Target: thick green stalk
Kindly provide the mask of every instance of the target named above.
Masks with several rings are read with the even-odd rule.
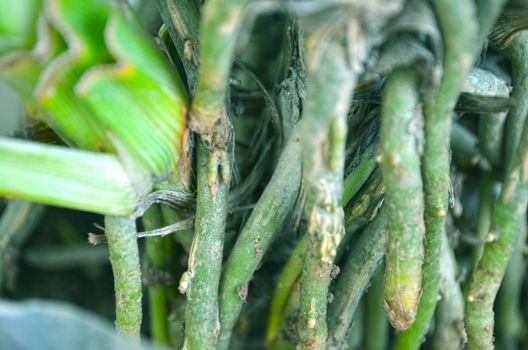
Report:
[[[217,349],[228,349],[233,328],[238,318],[248,290],[248,285],[268,248],[273,242],[277,234],[280,230],[287,216],[295,204],[301,183],[301,149],[298,132],[294,132],[283,152],[273,176],[256,205],[238,237],[226,263],[222,276],[219,299],[220,305],[220,321],[221,329]]]
[[[165,241],[173,242],[173,238],[170,235],[165,237],[150,237],[146,238],[146,244],[147,272],[154,272],[154,276],[147,276],[149,314],[151,337],[156,342],[169,345],[168,330],[168,319],[169,297],[167,287],[162,285],[156,280],[157,272],[166,271],[169,267],[166,262],[170,256],[165,256]],[[159,206],[152,206],[144,215],[142,219],[145,230],[152,230],[163,226],[163,220]]]
[[[329,305],[328,316],[328,325],[331,338],[330,344],[333,349],[344,349],[346,340],[357,306],[373,275],[379,265],[383,259],[388,240],[388,236],[385,213],[380,212],[372,222],[368,225],[350,253],[341,273],[338,278],[334,292],[334,301]]]
[[[433,3],[443,36],[444,48],[443,75],[440,85],[430,96],[425,97],[424,106],[425,123],[424,127],[425,141],[422,159],[422,173],[424,185],[425,218],[426,234],[424,243],[425,253],[422,281],[422,294],[416,320],[411,328],[398,336],[396,349],[418,349],[427,331],[435,309],[438,298],[439,282],[439,260],[441,249],[441,238],[444,233],[445,218],[448,210],[448,189],[450,164],[449,147],[452,113],[460,92],[473,63],[475,54],[479,45],[474,44],[478,38],[477,25],[474,20],[476,11],[473,1],[463,0],[434,0]]]
[[[140,197],[130,179],[129,174],[116,156],[105,154],[99,154],[43,144],[0,137],[0,196],[4,196],[25,199],[47,204],[110,215],[131,215],[135,210]],[[148,189],[148,182],[143,179],[137,179],[142,181],[141,187]]]
[[[200,26],[200,63],[197,89],[192,108],[190,125],[191,129],[195,130],[201,133],[210,133],[221,127],[226,122],[222,120],[222,113],[218,112],[224,109],[224,100],[233,58],[238,31],[242,21],[244,8],[248,0],[207,0],[202,9],[202,14]]]
[[[308,52],[308,65],[307,94],[304,118],[301,122],[301,142],[303,149],[303,177],[306,194],[305,211],[307,219],[307,236],[308,241],[301,279],[300,312],[297,325],[300,349],[323,349],[327,344],[327,327],[326,320],[328,297],[328,290],[332,277],[333,261],[339,244],[344,233],[344,213],[341,205],[344,161],[344,150],[346,135],[346,118],[349,102],[354,85],[354,74],[348,66],[347,54],[340,41],[334,38],[317,48],[310,47],[316,50],[324,50],[317,59],[313,59],[316,52]]]
[[[380,144],[381,142],[381,156],[380,165],[382,170],[383,182],[386,190],[385,201],[389,239],[386,255],[385,280],[385,308],[390,322],[398,330],[407,329],[414,322],[422,290],[421,282],[423,255],[423,242],[425,231],[423,215],[424,211],[424,200],[422,195],[422,182],[420,170],[420,158],[417,147],[421,136],[422,115],[419,104],[418,87],[418,73],[412,69],[398,68],[391,73],[385,84],[383,95]]]
[[[365,331],[364,342],[366,350],[384,350],[388,348],[389,327],[389,323],[382,306],[384,297],[384,271],[383,266],[381,263],[376,270],[371,280],[371,285],[366,296]]]
[[[137,244],[135,220],[130,218],[110,216],[105,216],[105,232],[110,254],[110,261],[113,269],[116,303],[116,322],[117,331],[139,339],[142,316],[142,291],[140,266],[138,244]]]
[[[195,233],[189,257],[188,269],[180,286],[180,291],[186,291],[187,297],[187,304],[185,328],[185,348],[191,350],[211,350],[216,348],[218,335],[220,330],[218,304],[218,292],[221,273],[224,236],[226,221],[229,180],[220,170],[229,164],[223,164],[222,151],[216,148],[209,150],[202,140],[197,143],[197,201],[195,227]]]

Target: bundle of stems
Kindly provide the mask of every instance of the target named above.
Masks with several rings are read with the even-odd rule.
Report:
[[[528,42],[527,7],[523,2],[496,0],[273,2],[238,0],[139,0],[128,3],[123,0],[21,0],[16,3],[0,0],[0,78],[20,95],[27,107],[18,138],[0,136],[0,196],[10,199],[0,223],[0,288],[9,275],[9,247],[19,248],[38,222],[43,206],[32,202],[104,215],[104,235],[90,235],[91,242],[107,244],[113,272],[117,331],[138,339],[142,330],[158,343],[191,350],[236,349],[406,349],[458,347],[467,342],[470,349],[494,349],[496,340],[511,347],[528,345],[521,294],[525,276],[524,259],[528,197]],[[148,325],[142,325],[143,287],[147,288]],[[52,136],[53,144],[33,129],[34,125]],[[146,236],[143,258],[138,239]],[[470,272],[467,278],[456,275],[464,268]]]

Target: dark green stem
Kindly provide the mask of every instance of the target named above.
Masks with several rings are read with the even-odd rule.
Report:
[[[372,277],[376,269],[382,261],[387,244],[388,238],[386,227],[386,218],[384,213],[380,212],[372,222],[368,225],[350,253],[336,284],[334,291],[334,301],[329,305],[328,318],[329,322],[328,325],[331,336],[331,347],[337,349],[343,349],[347,334],[351,326],[353,317],[358,304]]]
[[[121,217],[105,216],[105,232],[110,254],[110,261],[113,269],[116,303],[116,325],[118,333],[125,333],[131,336],[139,339],[142,316],[142,292],[139,253],[136,235],[136,229],[135,220],[129,218]]]

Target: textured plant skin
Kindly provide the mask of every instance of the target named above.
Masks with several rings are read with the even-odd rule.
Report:
[[[422,174],[424,190],[425,216],[424,214],[426,232],[424,244],[425,251],[422,281],[422,293],[415,323],[408,331],[399,335],[397,342],[398,349],[418,349],[427,331],[438,300],[439,280],[439,261],[441,249],[441,242],[447,213],[450,160],[449,153],[449,136],[451,132],[451,121],[454,107],[465,80],[470,71],[477,49],[476,41],[478,37],[477,24],[474,19],[476,9],[472,1],[434,0],[433,4],[443,36],[444,47],[443,70],[442,80],[434,92],[424,97],[424,129],[425,141],[422,159]]]
[[[357,186],[356,192],[349,192],[351,196],[356,199],[348,204],[345,208],[345,235],[337,250],[335,259],[338,260],[345,254],[347,242],[351,240],[357,232],[363,228],[376,217],[380,205],[383,201],[384,189],[379,176],[375,174],[369,174],[368,180],[365,178],[362,165],[358,165],[356,173],[355,169],[347,176],[357,178],[347,183],[354,183],[361,182],[365,186]],[[284,324],[285,319],[288,315],[288,310],[285,309],[292,294],[294,289],[294,285],[298,282],[302,272],[304,256],[305,256],[308,242],[307,236],[304,236],[297,245],[286,263],[277,283],[272,302],[268,324],[267,337],[267,343],[269,348],[273,348],[279,333]],[[369,163],[371,159],[364,159],[360,163]],[[343,197],[343,204],[346,198]]]
[[[380,162],[385,190],[385,206],[389,239],[386,256],[385,279],[385,309],[392,325],[399,330],[407,329],[414,321],[422,290],[421,282],[423,255],[423,242],[425,231],[423,218],[424,204],[420,166],[420,157],[417,147],[421,143],[423,121],[418,94],[418,75],[414,70],[401,68],[393,71],[384,86],[380,141],[381,143]]]
[[[308,60],[307,96],[304,119],[301,123],[301,141],[303,149],[303,177],[306,194],[306,200],[304,209],[307,219],[307,237],[308,241],[301,279],[300,313],[296,327],[299,335],[299,348],[304,349],[320,349],[326,347],[327,337],[327,326],[326,321],[328,290],[334,258],[339,244],[344,234],[344,214],[341,205],[347,108],[354,84],[354,75],[346,64],[346,53],[339,40],[331,40],[325,45],[325,51],[318,61],[312,56],[313,61]],[[307,56],[315,55],[315,52],[308,52]]]
[[[202,9],[200,28],[200,64],[196,94],[192,106],[191,113],[190,128],[202,134],[209,134],[215,131],[225,131],[225,121],[223,117],[224,113],[220,113],[224,108],[225,91],[227,87],[237,36],[242,19],[247,0],[208,0]]]
[[[278,163],[274,174],[252,212],[240,234],[224,266],[222,275],[219,300],[220,306],[220,323],[221,327],[217,349],[228,349],[233,328],[237,320],[245,298],[239,294],[241,289],[247,291],[249,283],[255,271],[261,262],[263,256],[273,242],[282,227],[287,215],[295,205],[301,184],[301,147],[298,132],[293,132]]]
[[[187,305],[185,321],[185,348],[190,350],[215,349],[220,331],[218,304],[218,297],[222,263],[224,235],[227,211],[227,197],[229,189],[229,178],[224,177],[219,171],[219,165],[223,160],[219,151],[209,150],[203,143],[199,141],[197,160],[197,202],[194,238],[189,256],[188,269],[185,276],[188,276],[188,287],[179,289],[187,294]],[[184,286],[180,282],[180,287]]]
[[[365,229],[352,251],[352,253],[345,263],[336,283],[335,293],[333,302],[329,306],[328,314],[329,320],[329,332],[332,336],[329,342],[330,349],[341,349],[346,348],[345,344],[349,330],[352,325],[353,317],[363,294],[368,287],[369,282],[377,268],[382,261],[388,241],[387,220],[385,209],[379,212],[376,217]]]
[[[152,338],[155,342],[163,344],[170,345],[168,333],[168,313],[173,287],[161,285],[159,281],[154,280],[147,283],[148,291],[148,302],[150,326],[150,330],[152,334]],[[145,244],[147,264],[149,269],[153,269],[157,272],[154,276],[160,275],[160,272],[170,269],[174,263],[173,255],[174,246],[173,239],[170,235],[165,237],[148,237]],[[152,206],[144,215],[142,219],[145,230],[153,230],[163,226],[163,217],[159,206]]]
[[[522,131],[515,131],[519,138],[514,135],[510,135],[505,150],[507,157],[506,171],[504,175],[504,185],[494,208],[490,233],[491,237],[495,238],[485,245],[483,253],[471,278],[466,300],[465,323],[470,349],[494,349],[494,317],[493,306],[497,292],[501,283],[524,220],[528,201],[528,172],[527,168],[528,150],[528,124],[524,114],[514,109],[508,117],[512,123],[518,126],[522,125]],[[512,42],[513,60],[521,60],[525,62],[523,52],[527,42],[527,33],[521,33]],[[526,88],[525,82],[528,70],[526,64],[519,63],[518,70],[519,78],[514,88],[522,91],[517,93],[522,93]]]
[[[116,301],[116,327],[119,332],[126,334],[132,337],[139,338],[142,316],[142,291],[139,256],[139,253],[136,236],[136,230],[135,221],[129,218],[105,216],[105,234],[107,239],[114,278]]]

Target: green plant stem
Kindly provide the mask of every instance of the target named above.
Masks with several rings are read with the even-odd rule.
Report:
[[[118,332],[127,334],[139,340],[142,315],[142,295],[141,276],[138,245],[136,235],[136,229],[135,220],[123,217],[105,216],[105,232],[110,254],[110,261],[113,269],[116,303],[116,327]]]
[[[383,265],[381,264],[377,268],[371,280],[371,285],[366,296],[365,330],[364,342],[366,350],[383,350],[388,349],[389,323],[382,306],[384,297],[384,272]]]
[[[8,288],[13,285],[12,281],[13,275],[10,271],[16,261],[17,253],[20,247],[27,239],[38,222],[44,211],[45,207],[35,203],[22,200],[10,200],[4,210],[0,219],[0,295],[2,294],[2,290],[5,282]]]
[[[226,221],[229,180],[220,170],[230,165],[223,163],[222,151],[215,147],[209,150],[202,140],[197,143],[197,201],[194,238],[190,252],[187,275],[190,279],[187,290],[187,304],[185,328],[185,348],[191,350],[215,350],[219,331],[218,293],[221,271],[224,237]]]
[[[219,301],[220,305],[220,321],[221,329],[217,349],[228,349],[233,328],[236,322],[248,291],[248,286],[253,274],[261,262],[262,258],[280,230],[287,216],[295,204],[299,192],[301,181],[301,149],[298,132],[294,132],[283,152],[273,176],[240,233],[225,265],[221,281]]]
[[[443,36],[444,48],[443,75],[440,85],[430,96],[426,96],[424,102],[424,115],[425,119],[424,130],[425,137],[424,152],[422,158],[422,171],[424,190],[425,211],[424,215],[426,230],[424,245],[425,251],[422,280],[422,292],[416,320],[409,330],[398,335],[396,349],[418,349],[429,327],[438,300],[439,280],[439,260],[441,249],[441,236],[445,234],[444,227],[448,207],[449,159],[449,139],[451,128],[452,113],[460,92],[473,63],[476,51],[480,49],[480,45],[474,43],[478,39],[477,25],[474,21],[476,10],[473,1],[461,0],[434,0],[433,4]]]
[[[139,200],[135,187],[129,178],[129,174],[122,165],[117,157],[106,154],[99,154],[43,144],[0,137],[0,196],[19,198],[52,205],[110,215],[131,215],[135,210]],[[141,187],[149,188],[144,182]]]
[[[307,94],[304,118],[301,123],[301,141],[303,149],[303,177],[306,194],[305,211],[307,219],[307,236],[308,241],[301,279],[300,312],[297,325],[300,349],[321,349],[326,346],[327,336],[327,328],[326,319],[329,287],[335,254],[344,232],[344,213],[341,205],[344,158],[344,148],[346,140],[346,117],[355,78],[347,63],[347,54],[340,41],[334,38],[313,50],[324,50],[318,60],[312,58],[316,51],[307,53],[308,61]]]
[[[331,347],[337,349],[345,349],[344,344],[351,325],[357,306],[375,271],[383,259],[388,239],[388,233],[386,227],[386,218],[384,213],[380,212],[376,217],[366,228],[358,241],[352,250],[349,254],[342,271],[338,278],[334,291],[334,301],[329,305],[328,316],[328,325],[331,336]]]
[[[156,280],[156,276],[146,276],[148,281],[148,294],[149,312],[150,328],[152,339],[156,342],[169,345],[168,328],[168,317],[169,297],[168,288],[162,285]],[[172,243],[172,238],[170,235],[165,237],[150,237],[146,238],[146,249],[147,265],[149,269],[147,272],[153,271],[156,275],[168,268],[166,261],[171,257],[166,253],[165,244],[168,239]],[[163,226],[163,220],[159,206],[153,206],[147,210],[142,219],[145,230],[152,230]]]
[[[385,280],[385,301],[384,306],[391,324],[398,330],[407,329],[414,321],[422,290],[421,282],[423,255],[423,243],[425,228],[423,219],[424,205],[420,167],[420,159],[417,147],[421,132],[420,128],[422,115],[418,103],[418,75],[414,70],[403,68],[396,68],[390,75],[384,86],[380,139],[381,147],[381,157],[380,164],[382,171],[384,185],[386,190],[385,201],[389,239],[386,255]]]
[[[207,0],[202,9],[202,14],[200,26],[200,33],[201,55],[197,89],[192,108],[190,126],[196,132],[208,134],[223,126],[222,115],[218,112],[224,109],[224,100],[238,32],[243,16],[243,10],[248,0]]]

